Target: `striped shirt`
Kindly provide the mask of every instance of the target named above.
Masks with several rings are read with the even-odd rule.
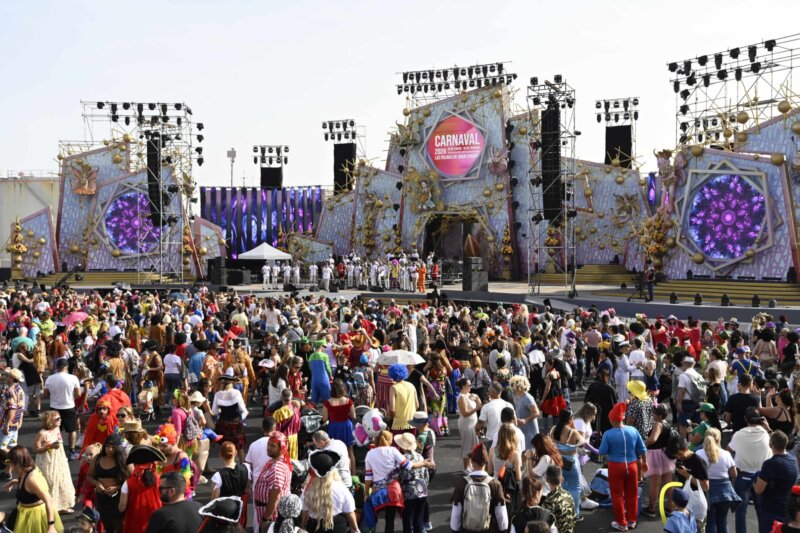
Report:
[[[291,486],[291,472],[285,462],[281,459],[278,460],[270,459],[261,472],[257,480],[253,489],[253,496],[255,501],[257,520],[260,523],[265,512],[267,503],[269,499],[269,493],[273,490],[279,490],[278,499],[290,494]],[[267,518],[273,521],[277,519],[277,510],[278,506],[276,504],[275,511],[272,516]]]

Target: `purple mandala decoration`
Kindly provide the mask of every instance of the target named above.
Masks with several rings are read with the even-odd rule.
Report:
[[[146,194],[133,192],[121,195],[112,202],[105,215],[105,227],[112,244],[121,251],[128,254],[143,253],[149,252],[158,244],[160,236],[160,228],[155,227],[151,222],[149,201]]]
[[[754,247],[765,220],[766,210],[764,195],[741,176],[725,174],[714,178],[705,183],[693,198],[689,212],[689,232],[699,249],[708,257],[714,259],[732,259],[740,257],[750,248]]]

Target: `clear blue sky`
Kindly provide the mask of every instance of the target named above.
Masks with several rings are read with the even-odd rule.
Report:
[[[524,105],[525,80],[534,75],[547,79],[560,72],[577,91],[578,157],[591,160],[603,159],[603,126],[595,121],[594,100],[639,95],[638,154],[646,157],[655,148],[674,146],[674,97],[665,63],[797,32],[800,4],[795,0],[762,2],[646,1],[420,1],[314,0],[276,1],[143,0],[132,2],[6,0],[0,4],[0,74],[0,170],[55,170],[58,140],[84,138],[80,100],[186,101],[205,126],[205,165],[194,170],[200,185],[225,185],[231,179],[226,150],[234,146],[240,154],[236,164],[237,184],[245,173],[255,185],[257,172],[251,157],[252,144],[289,144],[292,150],[284,181],[285,185],[332,184],[332,146],[322,140],[321,120],[351,118],[366,127],[368,157],[383,162],[390,127],[402,118],[404,99],[394,89],[399,71],[511,60],[510,70],[518,73],[518,104]],[[643,158],[651,168],[654,158]]]

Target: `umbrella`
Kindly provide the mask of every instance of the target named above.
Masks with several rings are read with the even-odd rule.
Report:
[[[180,292],[174,292],[169,294],[168,298],[170,299],[181,300],[190,300],[191,298],[184,293]]]
[[[70,327],[77,323],[82,322],[88,318],[88,314],[84,312],[80,311],[73,311],[62,320],[65,326]]]
[[[394,364],[411,365],[415,365],[427,362],[423,357],[413,352],[405,350],[391,350],[381,354],[377,360],[377,364],[389,366]]]
[[[35,344],[33,340],[28,337],[18,336],[11,340],[10,346],[13,352],[15,351],[19,345],[23,343],[26,344],[29,349],[33,349]]]

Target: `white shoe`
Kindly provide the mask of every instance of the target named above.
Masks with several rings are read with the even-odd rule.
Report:
[[[588,498],[587,498],[583,500],[582,500],[580,505],[581,509],[587,510],[591,510],[595,509],[599,507],[599,503],[594,501]]]

